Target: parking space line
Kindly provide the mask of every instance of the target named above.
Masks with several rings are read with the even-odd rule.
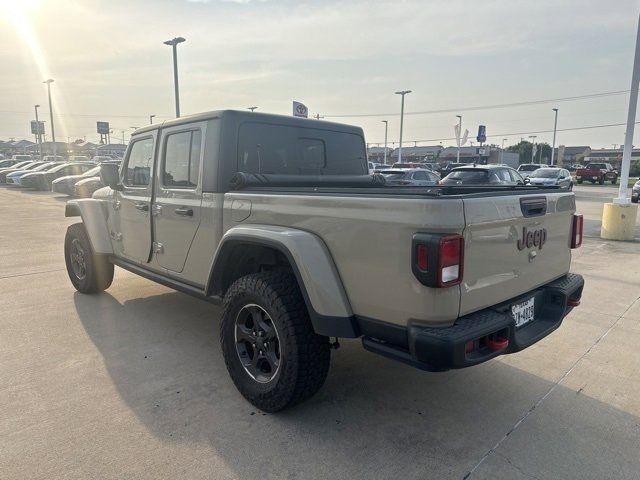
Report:
[[[513,432],[520,427],[527,418],[542,404],[571,373],[582,360],[585,357],[591,352],[594,347],[600,343],[616,326],[619,322],[634,305],[640,301],[640,296],[635,299],[606,331],[600,336],[594,342],[571,366],[562,376],[559,380],[555,382],[543,396],[527,410],[523,416],[505,434],[493,447],[486,452],[473,468],[463,476],[463,480],[469,479],[473,474],[484,462],[488,457],[492,455]]]

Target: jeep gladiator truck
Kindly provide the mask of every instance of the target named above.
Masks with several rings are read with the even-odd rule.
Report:
[[[331,347],[338,347],[337,338],[361,338],[365,349],[431,372],[467,367],[528,347],[559,327],[564,317],[580,302],[583,278],[570,272],[571,250],[582,244],[582,216],[576,215],[574,194],[563,189],[520,186],[484,186],[386,187],[382,175],[368,175],[364,135],[360,128],[323,121],[248,112],[220,111],[185,117],[138,129],[130,141],[122,167],[103,163],[100,174],[106,186],[89,199],[68,201],[64,215],[81,217],[81,222],[69,226],[65,240],[65,259],[70,280],[81,293],[98,293],[111,285],[115,265],[180,291],[223,306],[219,337],[226,365],[237,388],[245,398],[263,411],[276,412],[309,398],[321,387],[328,373]]]
[[[583,168],[576,169],[576,179],[579,184],[582,184],[584,180],[589,181],[593,184],[597,182],[602,185],[606,181],[610,181],[612,185],[617,183],[618,173],[609,163],[589,163]]]

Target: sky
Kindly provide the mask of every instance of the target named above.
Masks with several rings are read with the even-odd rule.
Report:
[[[226,108],[241,109],[256,105],[259,111],[290,115],[294,99],[307,105],[311,114],[363,127],[368,143],[384,142],[384,120],[389,121],[388,144],[399,141],[400,98],[394,91],[413,90],[406,96],[403,140],[405,145],[452,145],[457,114],[462,115],[463,126],[474,138],[479,124],[486,124],[489,143],[511,145],[538,132],[536,141],[551,142],[555,108],[559,108],[557,144],[609,147],[623,143],[640,0],[540,0],[532,1],[506,0],[304,1],[282,0],[0,0],[0,139],[31,138],[29,125],[35,104],[40,104],[39,114],[49,132],[49,112],[45,79],[51,78],[56,139],[97,141],[96,121],[110,121],[113,142],[149,122],[149,115],[156,115],[155,122],[175,116],[171,49],[162,42],[180,35],[187,40],[178,46],[181,110],[183,115]],[[498,108],[494,106],[542,100],[554,101]],[[578,128],[612,124],[624,125],[574,130]],[[571,100],[562,99],[594,95],[607,95]]]

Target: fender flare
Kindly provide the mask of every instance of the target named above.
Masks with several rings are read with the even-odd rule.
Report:
[[[85,227],[94,253],[102,255],[112,255],[113,251],[107,223],[107,213],[104,202],[100,200],[88,198],[68,201],[65,207],[65,217],[75,217],[80,216]]]
[[[341,280],[330,253],[321,238],[314,234],[300,229],[268,225],[244,225],[231,228],[222,238],[215,255],[206,291],[208,295],[224,295],[226,286],[222,284],[223,274],[233,248],[243,245],[255,245],[269,247],[283,254],[287,259],[300,286],[315,332],[321,335],[348,338],[360,337],[359,329]]]

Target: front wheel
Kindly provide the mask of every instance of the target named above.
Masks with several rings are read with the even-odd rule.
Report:
[[[611,184],[613,185],[617,184],[618,177],[616,176],[614,176],[611,180]]]
[[[286,271],[272,271],[248,275],[239,279],[230,287],[225,296],[220,334],[221,345],[226,365],[233,382],[244,397],[259,409],[268,412],[277,412],[306,400],[315,394],[322,386],[328,373],[330,361],[330,350],[329,339],[314,332],[302,294],[294,276]]]
[[[65,261],[68,274],[70,279],[76,290],[82,293],[98,293],[108,288],[112,283],[114,272],[114,267],[105,256],[95,254],[92,249],[85,227],[83,223],[77,223],[68,227],[65,238],[64,249]]]

